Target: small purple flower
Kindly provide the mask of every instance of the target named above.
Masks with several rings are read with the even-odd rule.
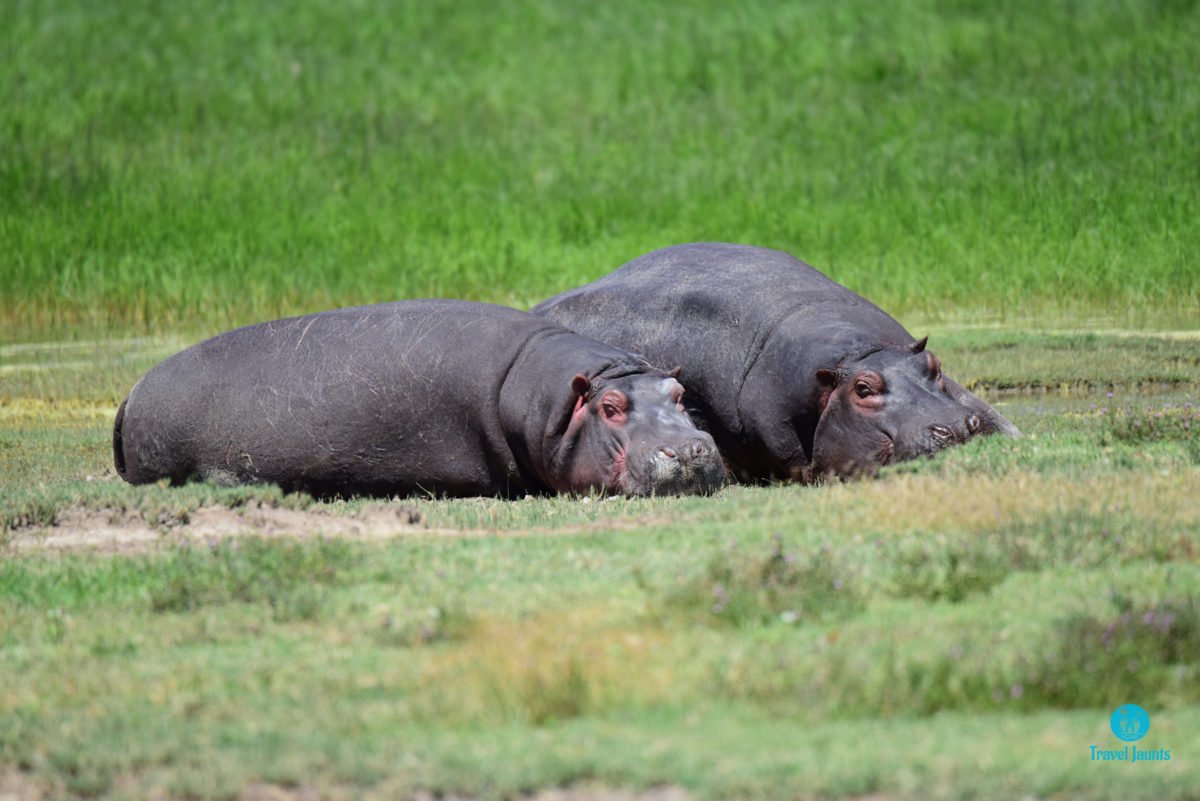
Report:
[[[1010,690],[1010,697],[1015,700],[1020,699],[1023,695],[1024,690],[1022,684],[1016,683],[1018,684],[1013,684]]]

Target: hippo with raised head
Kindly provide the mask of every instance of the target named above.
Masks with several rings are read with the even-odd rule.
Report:
[[[137,382],[117,412],[113,440],[116,470],[128,482],[208,480],[223,484],[270,483],[320,496],[429,494],[454,496],[603,491],[633,495],[712,492],[723,484],[725,469],[711,437],[697,429],[684,411],[677,375],[656,370],[637,356],[570,331],[546,319],[505,307],[461,301],[423,300],[341,309],[254,325],[216,336],[164,360]]]
[[[788,478],[810,482],[826,475],[847,476],[874,472],[883,464],[933,453],[974,436],[996,432],[1019,435],[1016,428],[989,405],[943,374],[938,357],[880,308],[783,251],[734,244],[698,243],[665,248],[635,259],[605,277],[542,302],[532,311],[584,334],[635,352],[657,365],[681,365],[693,415],[711,433],[734,474],[742,481]]]

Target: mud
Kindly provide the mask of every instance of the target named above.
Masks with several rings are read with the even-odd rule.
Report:
[[[118,553],[135,553],[189,541],[209,541],[245,536],[303,538],[320,536],[357,540],[379,540],[421,533],[441,533],[428,527],[423,515],[410,505],[381,503],[369,505],[349,514],[334,514],[320,510],[301,510],[256,503],[241,507],[205,506],[190,512],[183,521],[164,522],[145,519],[139,511],[104,508],[71,507],[58,514],[54,525],[46,528],[25,528],[11,531],[7,547],[16,551],[45,550],[88,550]]]
[[[471,797],[422,791],[407,795],[393,795],[386,789],[336,787],[319,789],[311,786],[283,786],[276,784],[255,782],[245,786],[237,797],[238,801],[331,801],[396,798],[412,801],[475,801]],[[516,801],[689,801],[693,797],[685,790],[677,786],[661,786],[639,791],[614,789],[596,785],[580,785],[571,787],[543,789],[531,795],[520,796]],[[49,789],[41,785],[25,772],[0,770],[0,801],[42,801],[52,795]],[[160,790],[149,792],[145,797],[154,801],[170,801],[173,796]],[[136,790],[135,781],[117,781],[118,790]],[[59,797],[60,788],[56,788],[55,797]]]
[[[414,536],[449,537],[498,537],[575,536],[669,525],[678,521],[660,514],[606,519],[575,524],[518,528],[467,527],[461,528],[434,526],[418,508],[402,502],[378,502],[351,512],[334,512],[322,509],[291,509],[260,501],[238,507],[205,505],[179,518],[148,519],[138,510],[74,506],[57,513],[54,525],[19,527],[7,533],[7,542],[0,531],[0,554],[79,550],[124,555],[150,552],[184,542],[211,542],[238,537],[287,538],[299,539],[320,537],[364,541],[375,541]]]

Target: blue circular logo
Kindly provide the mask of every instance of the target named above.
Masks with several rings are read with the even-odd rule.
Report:
[[[1114,710],[1110,720],[1110,726],[1113,733],[1120,740],[1130,742],[1139,740],[1148,732],[1150,725],[1149,715],[1143,708],[1135,704],[1125,704]]]

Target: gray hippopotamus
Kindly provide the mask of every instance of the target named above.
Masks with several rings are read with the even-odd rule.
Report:
[[[421,300],[342,309],[254,325],[216,336],[164,360],[137,382],[117,412],[113,439],[116,470],[128,482],[208,480],[224,484],[267,482],[320,496],[430,494],[456,496],[603,491],[633,495],[712,492],[722,485],[726,471],[711,437],[694,426],[681,404],[683,389],[675,378],[627,352],[569,331],[547,319],[505,307],[461,301]]]
[[[790,478],[807,482],[829,474],[843,477],[875,471],[882,464],[932,453],[977,435],[999,432],[1020,435],[1015,427],[991,407],[944,374],[938,358],[882,309],[788,254],[764,248],[729,244],[697,243],[666,248],[637,258],[597,281],[549,299],[531,310],[581,333],[633,351],[661,366],[681,366],[693,415],[712,434],[734,474],[742,481]]]

